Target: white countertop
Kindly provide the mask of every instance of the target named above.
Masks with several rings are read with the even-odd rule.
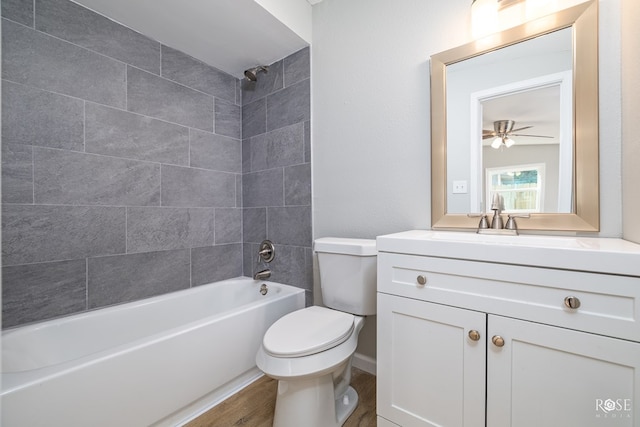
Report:
[[[377,251],[399,253],[521,265],[535,266],[635,276],[640,276],[640,245],[622,239],[562,236],[525,235],[509,236],[478,234],[471,232],[463,232],[424,230],[414,230],[377,237]]]

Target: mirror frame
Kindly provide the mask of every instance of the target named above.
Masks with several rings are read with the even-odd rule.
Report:
[[[466,214],[447,214],[447,134],[446,99],[446,66],[467,59],[571,26],[573,33],[573,116],[573,192],[574,196],[572,213],[535,213],[529,218],[518,221],[519,230],[575,231],[599,232],[599,150],[598,73],[598,0],[592,0],[555,13],[431,56],[431,212],[432,229],[477,229],[479,220]]]

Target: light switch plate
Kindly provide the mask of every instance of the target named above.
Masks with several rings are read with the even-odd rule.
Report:
[[[465,194],[468,192],[467,189],[467,181],[465,180],[456,180],[458,181],[453,181],[453,194]]]

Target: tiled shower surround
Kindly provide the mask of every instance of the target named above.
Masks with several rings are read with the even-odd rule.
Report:
[[[2,0],[2,319],[4,328],[153,296],[232,277],[254,274],[259,241],[267,237],[276,244],[276,259],[271,263],[272,279],[304,288],[310,301],[312,288],[310,150],[309,49],[304,49],[276,63],[255,84],[242,81],[66,0]]]

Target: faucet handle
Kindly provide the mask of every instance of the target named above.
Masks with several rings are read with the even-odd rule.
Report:
[[[259,246],[257,262],[261,262],[261,260],[267,263],[271,262],[275,256],[275,248],[272,242],[268,240],[264,240]]]
[[[508,218],[507,222],[505,226],[505,229],[512,230],[517,230],[517,225],[515,219],[516,218],[530,218],[530,213],[525,213],[527,214],[508,214]]]
[[[490,227],[489,226],[486,213],[468,213],[467,216],[471,218],[475,217],[479,217],[480,219],[478,227],[479,231],[481,229],[487,229]]]

